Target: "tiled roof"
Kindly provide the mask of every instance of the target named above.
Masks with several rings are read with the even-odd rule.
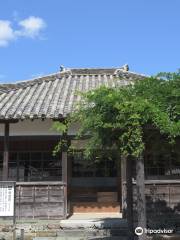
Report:
[[[4,84],[0,85],[0,119],[28,119],[45,118],[56,119],[63,118],[73,111],[75,105],[80,99],[78,92],[91,90],[103,85],[111,87],[121,86],[126,85],[138,79],[142,79],[146,76],[128,71],[123,68],[110,68],[102,69],[88,68],[86,69],[67,69],[57,73],[28,81],[21,82],[14,84]]]

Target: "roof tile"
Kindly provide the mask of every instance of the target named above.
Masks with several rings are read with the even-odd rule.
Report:
[[[145,78],[147,76],[127,71],[126,72],[123,68],[89,69],[68,69],[62,72],[57,73],[28,81],[21,82],[14,84],[6,84],[0,85],[0,119],[19,119],[30,118],[30,119],[37,118],[49,118],[56,119],[65,117],[74,110],[77,102],[81,100],[81,96],[77,93],[91,90],[99,87],[103,85],[110,87],[113,87],[126,85],[136,80]]]

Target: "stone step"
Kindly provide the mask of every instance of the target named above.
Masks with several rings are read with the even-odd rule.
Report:
[[[61,220],[60,224],[62,229],[87,229],[91,228],[102,229],[108,229],[115,228],[124,229],[126,228],[127,230],[127,221],[123,219],[115,218],[113,219],[105,219],[107,220],[101,219],[78,219],[80,220],[73,219]]]
[[[93,237],[100,236],[98,237],[115,236],[126,236],[127,234],[127,229],[121,229],[116,228],[112,229],[86,229],[88,230],[80,229],[76,229],[78,230],[73,229],[57,231],[57,236],[84,236]]]
[[[114,237],[92,237],[94,238],[90,237],[62,237],[58,236],[60,237],[36,237],[32,239],[35,240],[128,240],[128,238],[126,237],[116,237],[118,236]]]
[[[122,240],[127,240],[126,236],[127,232],[127,230],[117,229],[106,229],[102,230],[94,229],[87,229],[86,231],[83,229],[64,229],[66,230],[57,231],[56,233],[56,237],[54,236],[47,235],[48,237],[43,233],[43,236],[40,236],[33,239],[34,240],[76,240],[117,240],[117,239]]]

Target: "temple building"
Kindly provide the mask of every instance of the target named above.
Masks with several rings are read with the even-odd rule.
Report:
[[[54,148],[63,136],[52,128],[54,121],[63,121],[76,108],[77,104],[81,99],[79,92],[86,92],[101,86],[116,87],[124,86],[146,77],[144,75],[135,73],[130,71],[127,65],[117,68],[94,68],[74,69],[61,67],[59,72],[27,81],[9,84],[0,84],[0,181],[16,181],[16,212],[17,218],[32,218],[55,219],[65,218],[74,213],[101,212],[112,213],[118,213],[122,212],[125,204],[124,183],[125,185],[125,174],[121,157],[115,152],[108,153],[104,152],[101,154],[101,158],[96,161],[96,153],[92,161],[88,161],[85,156],[83,151],[87,139],[77,140],[75,138],[79,125],[78,123],[73,125],[68,129],[67,136],[70,143],[74,145],[75,151],[71,152],[64,149],[54,157],[52,153]],[[164,139],[157,134],[150,144],[144,156],[145,162],[146,190],[147,197],[154,197],[166,202],[168,206],[173,208],[178,204],[180,197],[180,151],[177,146],[173,152],[167,147]]]

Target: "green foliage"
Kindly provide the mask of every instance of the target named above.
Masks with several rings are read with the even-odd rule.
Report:
[[[68,123],[70,123],[70,119],[67,119],[63,122],[61,122],[57,121],[53,123],[52,128],[54,130],[55,130],[61,134],[61,135],[66,136],[66,134],[68,127]],[[68,143],[66,139],[65,138],[61,138],[57,145],[54,147],[53,152],[53,156],[54,156],[64,148],[68,148]]]
[[[67,121],[63,123],[61,122],[54,122],[53,127],[52,125],[52,129],[56,130],[57,131],[62,134],[66,132],[67,130],[68,125],[67,127]]]
[[[67,129],[68,125],[74,122],[80,122],[81,124],[78,134],[79,138],[85,135],[89,135],[89,142],[86,149],[86,154],[90,155],[93,151],[95,147],[101,149],[118,149],[118,151],[125,155],[139,156],[143,151],[145,147],[145,133],[149,127],[157,129],[162,134],[168,138],[172,143],[180,134],[180,72],[176,73],[162,73],[155,77],[147,78],[143,80],[136,81],[134,84],[119,88],[110,88],[102,87],[84,94],[83,95],[83,100],[79,105],[76,111],[67,119],[66,123],[62,128]],[[56,129],[60,128],[56,125]]]

